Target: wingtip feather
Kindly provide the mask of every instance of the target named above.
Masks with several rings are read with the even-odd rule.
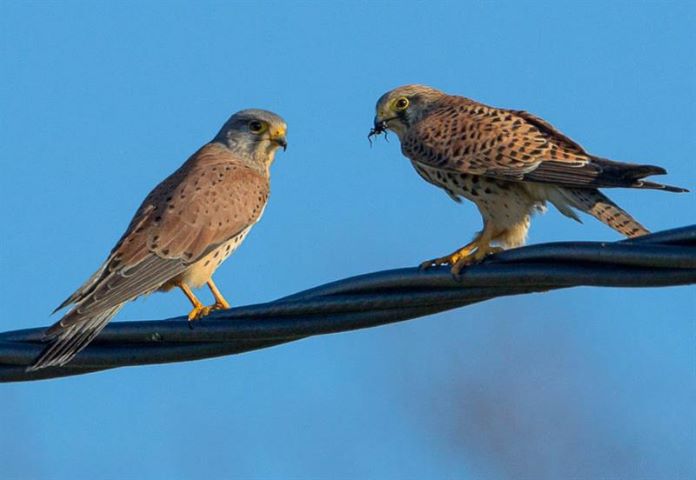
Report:
[[[680,187],[653,182],[647,181],[638,181],[635,186],[639,188],[644,188],[651,189],[660,190],[673,193],[687,193],[691,192],[688,189]]]

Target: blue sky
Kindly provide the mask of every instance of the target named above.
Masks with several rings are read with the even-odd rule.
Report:
[[[227,298],[237,305],[265,301],[348,275],[413,265],[461,246],[481,225],[473,205],[456,205],[443,193],[419,180],[394,140],[369,147],[366,138],[378,96],[404,83],[423,83],[498,106],[526,109],[547,119],[593,152],[617,160],[659,164],[669,169],[668,183],[696,188],[696,35],[694,2],[586,2],[572,7],[553,2],[388,3],[76,2],[13,2],[0,0],[0,186],[4,198],[0,263],[2,274],[0,331],[47,325],[50,311],[99,266],[146,193],[213,135],[232,112],[253,106],[281,113],[289,124],[289,150],[279,154],[272,171],[272,195],[264,216],[237,253],[215,275]],[[303,341],[245,355],[184,364],[124,369],[73,378],[0,387],[0,464],[3,478],[264,478],[684,478],[696,476],[696,304],[693,288],[638,290],[585,288],[499,300],[402,324]],[[694,194],[672,195],[660,192],[614,191],[610,196],[654,230],[694,223]],[[581,226],[552,211],[534,221],[529,242],[619,239],[613,231],[588,217]],[[185,297],[174,292],[135,301],[120,313],[118,320],[167,318],[189,311]]]

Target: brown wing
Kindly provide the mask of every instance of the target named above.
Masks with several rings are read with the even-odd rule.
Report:
[[[570,151],[581,155],[587,155],[587,153],[582,146],[569,137],[562,133],[547,121],[529,112],[522,110],[506,110],[511,113],[512,113],[533,125],[548,138],[553,140],[557,144]]]
[[[464,98],[450,96],[441,101],[427,116],[410,128],[402,141],[402,149],[405,155],[416,162],[448,170],[512,181],[528,181],[580,188],[622,187],[658,189],[682,193],[685,189],[642,180],[646,176],[666,173],[662,167],[618,162],[590,155],[577,143],[556,129],[548,122],[526,111],[496,109]]]
[[[269,194],[268,178],[264,173],[237,160],[230,151],[219,145],[213,144],[204,147],[191,157],[183,166],[154,189],[143,202],[126,232],[111,253],[98,278],[90,278],[91,284],[79,290],[72,300],[78,305],[50,330],[63,328],[101,311],[155,290],[168,280],[185,270],[189,265],[256,222],[260,216]]]
[[[667,173],[663,168],[651,165],[641,165],[614,161],[590,155],[590,160],[582,166],[551,160],[543,161],[532,171],[524,175],[524,179],[541,183],[553,183],[558,185],[583,188],[612,187],[654,188],[680,191],[684,189],[641,181],[646,176]],[[553,142],[570,152],[574,152],[580,155],[588,155],[579,144],[559,131],[548,122],[526,111],[511,111],[536,127]]]
[[[545,121],[526,112],[499,109],[480,104],[461,97],[447,97],[424,118],[409,129],[402,142],[403,153],[415,161],[444,169],[514,181],[524,180],[529,173],[534,171],[546,162],[553,162],[565,169],[579,169],[592,161],[592,157],[578,144],[558,131]]]

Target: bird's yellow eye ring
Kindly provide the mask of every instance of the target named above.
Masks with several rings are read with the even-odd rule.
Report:
[[[407,109],[410,103],[409,99],[405,97],[399,97],[394,103],[394,109],[397,111],[402,111]]]
[[[255,134],[258,134],[263,132],[267,128],[265,124],[263,122],[256,120],[251,120],[248,125],[249,131]]]

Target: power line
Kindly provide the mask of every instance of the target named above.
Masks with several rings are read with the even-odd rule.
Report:
[[[420,271],[410,268],[371,273],[327,284],[270,302],[215,312],[190,328],[184,317],[155,321],[113,322],[68,365],[31,372],[24,371],[42,350],[43,327],[0,333],[0,382],[33,380],[81,374],[118,367],[176,362],[235,354],[265,348],[316,335],[341,332],[402,321],[464,306],[498,297],[580,286],[623,287],[658,287],[695,284],[696,280],[696,224],[619,242],[573,242],[540,244],[507,251],[491,257],[483,264],[467,267],[459,281],[452,278],[447,268]]]

